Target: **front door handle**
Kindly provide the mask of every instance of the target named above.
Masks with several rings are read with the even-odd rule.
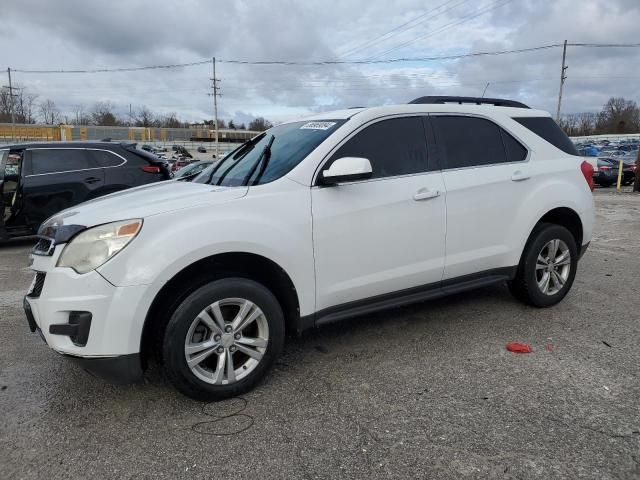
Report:
[[[419,190],[414,194],[413,198],[415,201],[419,201],[434,198],[439,196],[440,192],[437,190],[429,190],[425,188]]]
[[[523,171],[517,170],[519,171],[514,172],[511,178],[512,181],[517,182],[526,180],[530,178],[530,175],[527,174],[522,172]]]
[[[85,181],[86,183],[91,184],[96,183],[101,181],[102,180],[96,177],[89,177],[85,179]]]

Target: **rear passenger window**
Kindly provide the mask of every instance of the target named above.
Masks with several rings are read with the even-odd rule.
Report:
[[[447,168],[460,168],[503,163],[508,162],[500,127],[491,121],[481,118],[461,116],[432,116],[431,119],[435,132],[438,146]]]
[[[507,162],[517,162],[525,160],[528,152],[526,148],[518,141],[512,136],[504,130],[500,128],[507,156]]]
[[[427,172],[427,152],[425,132],[421,117],[406,117],[383,120],[369,126],[362,130],[340,147],[332,157],[329,164],[336,159],[344,157],[362,157],[370,160],[372,167],[372,178],[382,178],[423,172]]]
[[[124,161],[123,159],[108,151],[100,150],[88,150],[87,152],[93,160],[97,165],[99,167],[112,167],[117,166],[123,163]]]
[[[83,149],[32,149],[31,154],[32,168],[33,174],[60,173],[69,171],[82,170],[94,167],[95,166],[88,157]]]

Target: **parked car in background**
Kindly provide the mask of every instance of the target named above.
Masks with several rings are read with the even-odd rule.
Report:
[[[594,145],[591,145],[587,146],[581,146],[578,150],[580,155],[583,156],[592,157],[596,157],[598,156],[600,152],[597,147],[593,146]]]
[[[44,220],[62,210],[107,194],[137,186],[161,181],[170,178],[170,173],[161,160],[147,152],[136,148],[136,144],[104,142],[50,142],[17,144],[0,147],[0,194],[4,203],[3,214],[0,218],[0,227],[6,231],[6,236],[12,237],[35,234]]]
[[[204,161],[194,161],[176,171],[173,179],[178,179],[182,178],[189,177],[193,178],[199,174],[209,166],[215,163],[213,161],[206,160]]]
[[[181,157],[179,157],[173,164],[171,168],[171,171],[175,173],[176,172],[182,168],[185,167],[191,163],[191,160],[187,158]]]
[[[596,172],[594,169],[593,178],[595,183],[603,187],[609,187],[617,183],[617,179],[619,170],[618,164],[619,163],[608,157],[599,157],[597,160],[598,168]]]
[[[206,183],[170,182],[105,198],[59,213],[42,226],[42,242],[31,256],[35,279],[23,302],[30,329],[41,333],[49,347],[97,374],[121,383],[142,380],[146,358],[157,356],[169,380],[184,394],[200,400],[218,400],[243,394],[262,380],[282,352],[286,333],[300,332],[358,315],[506,282],[514,296],[530,306],[549,307],[561,301],[572,287],[580,258],[591,242],[594,218],[592,169],[550,115],[514,101],[457,97],[424,97],[407,104],[326,112],[306,120],[282,123],[253,138],[216,165]]]
[[[206,153],[207,151],[204,146],[199,146],[197,149],[198,152],[201,153]]]

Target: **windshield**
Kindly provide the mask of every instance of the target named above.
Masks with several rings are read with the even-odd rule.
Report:
[[[243,145],[232,154],[224,158],[213,169],[213,175],[209,174],[207,178],[211,184],[226,186],[239,186],[245,184],[253,185],[269,183],[283,176],[296,166],[342,124],[346,120],[324,120],[322,121],[296,122],[281,125],[274,127]],[[262,155],[271,141],[272,143],[267,156]],[[195,181],[203,184],[201,174]],[[260,168],[256,168],[256,164],[265,162]]]

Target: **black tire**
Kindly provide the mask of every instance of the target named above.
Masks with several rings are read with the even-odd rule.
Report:
[[[163,362],[168,379],[182,394],[197,400],[207,401],[220,400],[239,395],[248,391],[264,378],[272,365],[282,352],[285,335],[285,322],[282,310],[275,296],[261,284],[245,278],[226,278],[211,282],[201,287],[188,296],[177,308],[172,315],[167,325],[163,342]],[[204,381],[196,376],[188,365],[185,356],[185,341],[192,323],[205,308],[220,300],[229,298],[237,298],[249,300],[261,309],[268,325],[268,343],[265,351],[257,366],[243,378],[231,384],[215,385]]]
[[[600,185],[601,187],[606,188],[607,188],[614,184],[613,183],[607,182],[601,182]]]
[[[577,268],[578,256],[578,251],[575,239],[568,229],[559,225],[543,223],[537,226],[532,233],[525,247],[515,278],[508,283],[510,291],[516,298],[529,305],[542,308],[554,305],[561,301],[566,295],[570,289],[574,280]],[[538,256],[546,244],[555,239],[560,240],[566,244],[570,253],[570,269],[564,285],[555,293],[551,295],[542,292],[536,277],[536,267]]]

